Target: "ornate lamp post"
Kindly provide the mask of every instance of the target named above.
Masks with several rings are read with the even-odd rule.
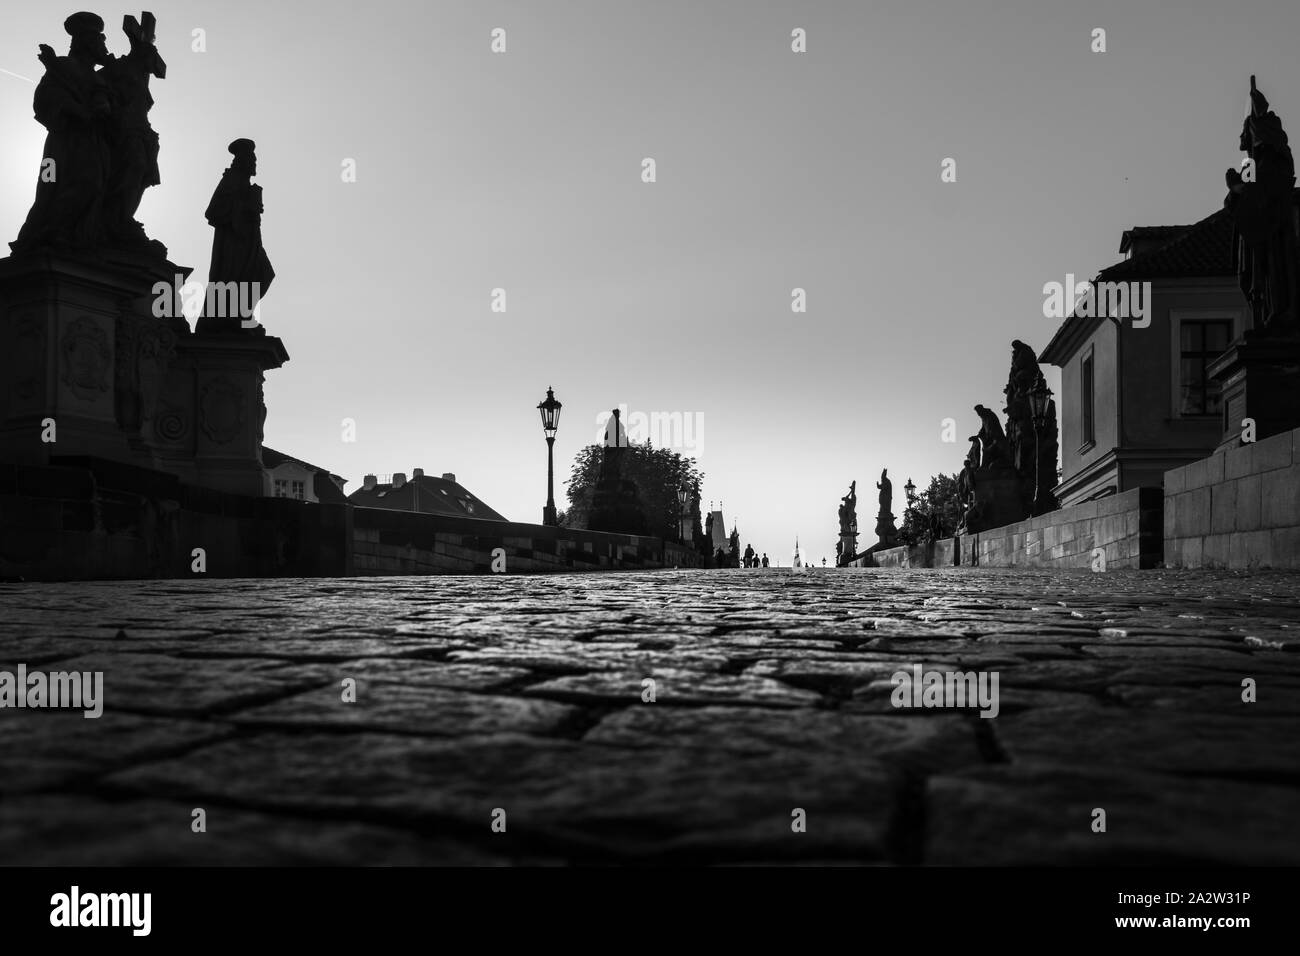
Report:
[[[690,489],[688,485],[684,484],[678,488],[679,518],[679,540],[683,543],[687,542],[686,541],[687,504],[690,496]]]
[[[558,523],[553,493],[553,449],[562,403],[555,399],[552,388],[548,387],[547,398],[537,406],[541,417],[542,425],[548,446],[548,485],[547,502],[544,508],[543,525],[554,526]]]
[[[1040,376],[1029,396],[1035,439],[1035,488],[1031,514],[1036,517],[1040,512],[1042,503],[1040,437],[1042,431],[1046,426],[1046,419],[1050,405],[1051,391],[1046,385],[1045,380]]]
[[[906,527],[910,528],[913,535],[916,535],[914,508],[916,500],[916,487],[910,477],[904,488],[907,504],[906,508],[907,512],[904,523]]]

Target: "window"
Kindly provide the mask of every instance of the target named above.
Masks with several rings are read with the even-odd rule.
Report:
[[[1094,356],[1091,350],[1083,357],[1081,365],[1081,399],[1082,443],[1084,447],[1091,445],[1095,442],[1094,389]]]
[[[1227,349],[1232,332],[1232,322],[1228,320],[1210,320],[1196,321],[1184,320],[1180,325],[1179,413],[1183,415],[1219,415],[1222,405],[1220,390],[1207,374],[1207,365]]]
[[[275,497],[282,498],[293,498],[299,500],[303,500],[305,496],[305,482],[300,480],[275,479],[274,486]]]

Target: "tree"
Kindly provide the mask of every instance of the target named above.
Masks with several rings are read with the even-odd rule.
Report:
[[[899,536],[901,542],[909,547],[932,539],[931,526],[932,516],[938,515],[938,538],[949,537],[956,533],[961,516],[957,493],[957,476],[940,474],[931,478],[929,487],[917,496],[915,504],[906,510]]]
[[[698,503],[703,476],[696,466],[696,461],[666,449],[655,449],[648,440],[643,444],[626,445],[621,476],[636,483],[646,519],[646,533],[670,541],[680,541],[678,488],[685,484],[690,490],[690,500],[692,531],[696,542],[703,540]],[[576,454],[567,489],[568,507],[565,518],[568,527],[585,529],[603,457],[603,445],[593,444],[583,448]]]

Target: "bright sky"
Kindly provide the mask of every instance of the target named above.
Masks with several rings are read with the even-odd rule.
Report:
[[[903,483],[959,469],[979,401],[1000,410],[1013,337],[1042,349],[1055,328],[1042,314],[1043,283],[1092,274],[1116,260],[1121,231],[1135,225],[1196,221],[1220,206],[1253,74],[1293,134],[1300,122],[1300,3],[1025,0],[782,2],[699,0],[265,2],[153,2],[168,77],[153,84],[163,183],[147,194],[139,217],[173,257],[205,278],[212,236],[202,214],[236,137],[256,139],[266,206],[264,237],[278,276],[262,310],[268,332],[282,336],[292,361],[268,377],[266,443],[359,481],[366,472],[449,471],[508,518],[539,522],[545,498],[545,445],[535,407],[551,384],[565,407],[555,450],[561,478],[579,447],[598,439],[597,416],[612,407],[693,416],[696,457],[706,474],[705,499],[720,500],[746,542],[787,564],[796,533],[812,558],[833,557],[839,499],[856,478],[866,546],[880,468],[889,467],[901,520]],[[0,80],[0,235],[14,238],[31,202],[44,133],[30,114],[34,78],[40,41],[66,53],[65,11],[46,2],[6,0]],[[101,10],[113,52],[126,52],[119,10]],[[791,53],[791,29],[807,30],[807,53]],[[940,441],[943,418],[958,420],[956,444]],[[489,51],[494,27],[506,29],[507,53]],[[791,313],[793,288],[806,289],[807,313]],[[1107,52],[1090,52],[1093,28],[1106,29]],[[957,182],[939,181],[944,158],[957,160]],[[492,289],[506,289],[506,313],[491,312]],[[657,182],[641,182],[644,157],[656,160]],[[342,419],[356,420],[356,443],[342,442]],[[341,164],[356,160],[357,182],[342,182]],[[193,30],[206,30],[206,52],[192,51]]]

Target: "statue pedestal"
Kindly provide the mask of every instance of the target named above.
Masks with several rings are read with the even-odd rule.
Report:
[[[179,349],[185,365],[182,374],[169,381],[168,399],[183,403],[184,395],[177,395],[176,388],[192,382],[192,406],[188,421],[177,424],[178,439],[167,451],[174,457],[171,470],[189,470],[189,480],[200,486],[243,495],[261,496],[267,493],[265,473],[261,455],[265,410],[263,385],[265,371],[282,366],[289,358],[280,338],[266,335],[259,330],[241,330],[228,332],[208,332],[191,334]]]
[[[1222,437],[1217,451],[1242,445],[1243,419],[1252,418],[1255,423],[1255,439],[1259,440],[1300,427],[1300,338],[1293,336],[1264,336],[1251,329],[1208,366],[1209,377],[1221,386],[1224,413]]]
[[[841,566],[845,566],[856,556],[857,550],[857,540],[858,536],[857,532],[841,532],[840,537],[841,548],[839,560]]]
[[[996,466],[988,469],[976,469],[974,476],[973,505],[966,517],[961,533],[973,533],[1014,523],[1025,518],[1020,476],[1012,466]]]
[[[156,286],[162,282],[169,291],[169,307],[175,304],[175,289],[190,272],[155,254],[116,254],[91,257],[32,252],[0,260],[0,460],[45,464],[53,457],[89,456],[154,468],[159,467],[153,428],[158,395],[179,338],[189,332],[184,320],[155,316]],[[45,441],[46,423],[52,421],[54,441]]]
[[[896,519],[893,514],[881,511],[878,515],[875,531],[878,538],[880,547],[887,548],[893,547],[897,544],[898,532],[896,525]]]
[[[640,503],[637,485],[630,480],[617,478],[600,480],[593,490],[592,504],[588,520],[588,530],[627,534],[643,534],[645,530],[645,517]]]

